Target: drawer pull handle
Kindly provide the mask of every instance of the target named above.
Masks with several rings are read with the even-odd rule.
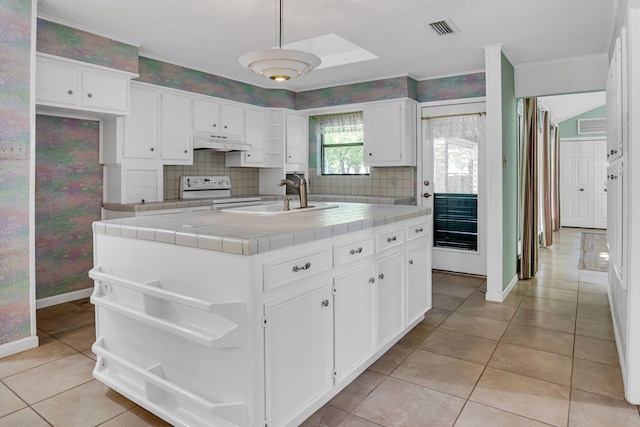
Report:
[[[372,276],[369,280],[369,281],[371,284],[375,283],[375,278],[373,277]]]
[[[423,227],[419,228],[415,230],[416,233],[420,233],[424,231]]]
[[[306,270],[310,268],[312,263],[308,262],[303,265],[305,266],[294,266],[293,268],[293,272],[297,272],[302,270]]]
[[[359,247],[358,249],[351,249],[350,252],[351,255],[358,254],[362,253],[363,249],[363,247]]]
[[[398,237],[395,236],[387,238],[387,241],[388,243],[393,242],[397,240],[397,238]]]

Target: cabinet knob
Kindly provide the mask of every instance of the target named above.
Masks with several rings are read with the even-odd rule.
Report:
[[[427,198],[431,197],[431,194],[429,193],[423,193],[423,195],[421,195],[425,198]]]
[[[379,279],[382,279],[380,280],[384,279],[384,274],[382,273],[380,274],[379,275]]]
[[[67,94],[68,93],[70,95],[74,94],[73,93],[73,90],[68,90]]]
[[[429,186],[430,184],[431,183],[427,180],[426,180],[423,182],[424,186]]]
[[[584,192],[584,188],[579,188],[578,191],[583,192]]]
[[[409,264],[412,265],[413,265],[414,261],[411,259],[410,261],[409,259]]]
[[[218,126],[215,124],[212,125],[214,128]]]
[[[154,147],[151,147],[150,150],[151,151],[153,152],[155,150]]]
[[[250,157],[251,155],[252,154],[247,154],[247,157]]]
[[[226,125],[224,125],[224,128],[226,129],[229,127]]]
[[[328,307],[329,305],[329,301],[330,300],[326,299],[322,301],[321,304],[322,307]]]
[[[87,96],[88,98],[92,98],[92,94],[90,93],[88,93]]]
[[[187,154],[188,152],[188,150],[184,150],[184,153]]]
[[[369,280],[369,281],[371,284],[375,283],[375,278],[373,277],[372,276]]]
[[[369,153],[369,156],[372,156],[372,153]]]
[[[424,231],[424,229],[422,226],[421,228],[417,228],[415,231],[416,233],[420,233]]]

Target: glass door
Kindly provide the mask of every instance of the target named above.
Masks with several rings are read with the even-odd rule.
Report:
[[[486,220],[483,215],[484,203],[482,188],[485,176],[482,163],[485,131],[484,103],[441,107],[423,108],[423,165],[422,182],[425,187],[427,182],[432,193],[423,188],[422,198],[423,204],[433,208],[433,268],[443,270],[486,275],[486,253],[484,249],[485,239]]]

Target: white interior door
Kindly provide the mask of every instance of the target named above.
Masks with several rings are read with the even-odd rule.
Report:
[[[596,228],[606,228],[607,214],[607,191],[606,187],[607,179],[606,139],[597,140],[563,140],[560,144],[560,193],[561,225],[571,227]]]
[[[607,170],[608,164],[606,155],[607,153],[607,140],[600,140],[594,141],[594,224],[594,228],[607,229]]]
[[[473,168],[477,170],[477,178],[469,178],[475,181],[472,186],[477,189],[477,242],[475,250],[438,246],[437,242],[438,224],[434,214],[434,246],[432,252],[432,264],[434,269],[482,275],[486,275],[487,269],[486,236],[486,171],[484,166],[486,155],[485,114],[479,114],[477,135],[468,139],[464,137],[449,138],[444,142],[434,135],[433,128],[435,121],[443,117],[448,118],[462,117],[472,114],[485,113],[486,109],[485,102],[437,106],[424,106],[421,111],[422,121],[422,152],[420,170],[420,179],[418,185],[418,204],[431,208],[434,213],[434,194],[442,191],[440,183],[445,180],[455,188],[463,180],[468,178],[462,170],[464,168]],[[442,150],[443,145],[455,147],[446,156],[452,155],[472,146],[470,140],[477,141],[477,157],[474,161],[466,160],[462,163],[467,164],[456,171],[455,161],[447,159],[447,164],[452,167],[443,173],[442,167],[434,167],[435,150]]]

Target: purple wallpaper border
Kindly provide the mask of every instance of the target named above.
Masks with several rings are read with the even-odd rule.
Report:
[[[59,56],[138,74],[138,51],[137,47],[107,38],[39,18],[37,22],[37,40],[36,44],[38,52]]]

